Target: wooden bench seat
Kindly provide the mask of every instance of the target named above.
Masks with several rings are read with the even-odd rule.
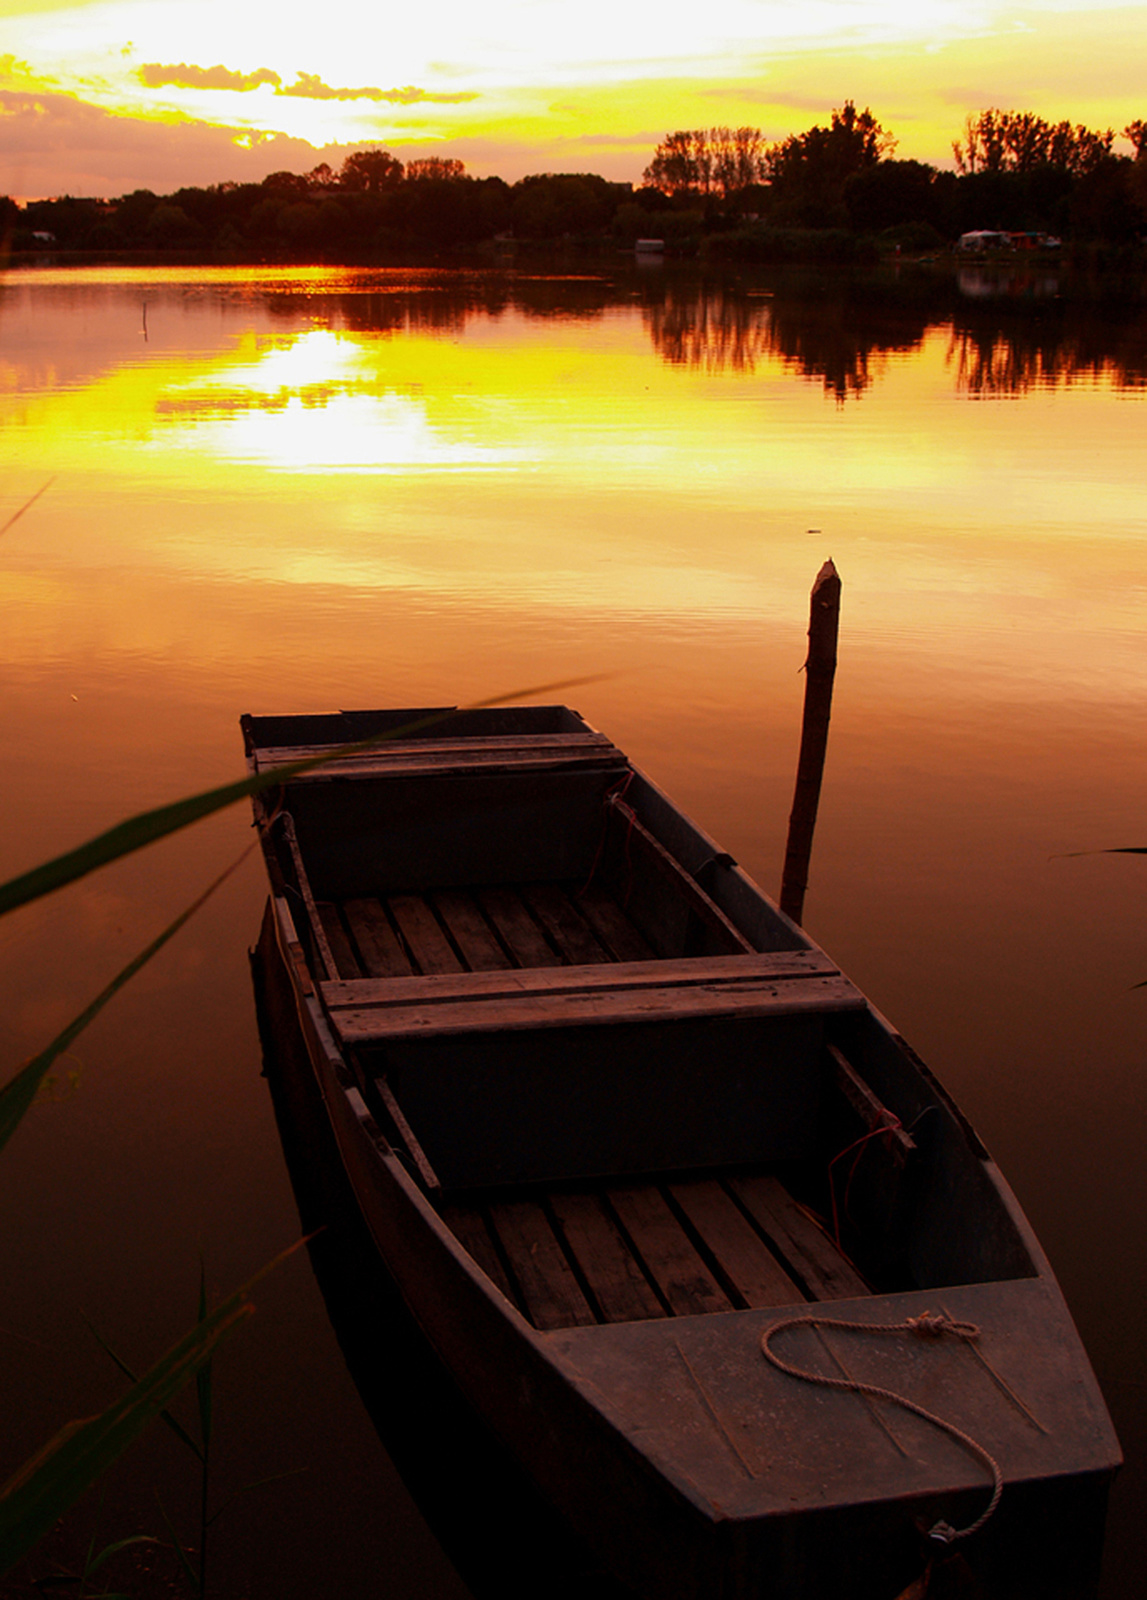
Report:
[[[549,770],[579,766],[622,768],[625,759],[606,736],[595,732],[453,738],[389,739],[370,749],[334,754],[344,747],[333,744],[325,748],[333,753],[322,765],[290,778],[292,783],[379,776],[439,775],[457,771],[492,772]],[[257,747],[253,753],[254,770],[261,772],[323,755],[323,745]]]
[[[495,978],[485,973],[466,973],[449,980],[438,977],[329,983],[321,987],[335,1033],[345,1045],[437,1035],[651,1021],[685,1018],[780,1016],[864,1008],[864,996],[840,974],[792,970],[793,954],[705,959],[679,963],[657,962],[598,967],[516,971]]]
[[[535,883],[350,900],[317,906],[337,977],[321,986],[335,1032],[345,1044],[491,1029],[516,1030],[584,1022],[600,1023],[725,1015],[773,1015],[861,1008],[864,997],[825,957],[813,951],[751,952],[670,960],[656,959],[621,905],[599,886]]]

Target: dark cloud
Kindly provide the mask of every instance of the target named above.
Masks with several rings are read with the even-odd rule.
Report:
[[[208,68],[186,63],[166,65],[158,63],[147,63],[139,66],[137,75],[145,86],[155,88],[169,85],[201,89],[217,89],[247,92],[269,83],[278,88],[282,81],[279,74],[264,66],[246,74],[231,70],[220,64]]]
[[[266,84],[271,85],[277,95],[322,101],[347,101],[366,100],[404,105],[424,103],[451,104],[467,102],[479,98],[475,92],[434,92],[411,86],[384,89],[376,86],[340,87],[326,84],[318,75],[299,71],[293,84],[284,85],[281,76],[271,68],[261,67],[250,73],[235,71],[220,64],[210,67],[184,63],[174,64],[146,63],[137,68],[137,76],[145,86],[153,88],[169,86],[209,90],[225,90],[244,93]]]
[[[310,99],[348,101],[363,99],[406,105],[422,103],[462,103],[479,98],[475,92],[436,93],[411,86],[384,89],[372,86],[353,88],[328,86],[317,75],[298,72],[296,83],[275,91],[284,95]]]

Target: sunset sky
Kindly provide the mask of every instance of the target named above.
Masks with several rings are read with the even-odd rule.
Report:
[[[847,98],[868,106],[899,140],[896,155],[948,165],[966,114],[993,105],[1117,130],[1147,113],[1147,4],[1112,6],[1089,0],[1052,0],[1029,6],[979,0],[714,0],[705,3],[592,0],[441,0],[433,6],[383,6],[372,0],[330,0],[321,8],[222,0],[0,0],[0,190],[22,199],[59,194],[115,195],[143,186],[159,192],[228,180],[256,181],[275,169],[306,171],[324,159],[336,168],[351,149],[380,144],[405,160],[433,154],[460,157],[471,173],[515,179],[535,171],[591,171],[638,182],[658,140],[674,128],[750,123],[772,140],[822,121]]]

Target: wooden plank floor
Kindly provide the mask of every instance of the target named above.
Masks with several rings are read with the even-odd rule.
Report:
[[[666,1182],[606,1183],[574,1189],[534,1190],[488,1204],[445,1203],[440,1210],[444,1220],[497,1287],[540,1329],[711,1313],[868,1295],[869,1287],[812,1216],[791,1197],[774,1174],[762,1172],[725,1178],[699,1177]]]
[[[341,979],[378,978],[651,960],[657,955],[620,905],[599,885],[535,883],[464,890],[442,890],[426,894],[350,899],[340,903],[319,903],[318,913]]]

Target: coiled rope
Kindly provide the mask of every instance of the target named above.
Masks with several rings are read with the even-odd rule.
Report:
[[[912,1334],[920,1337],[937,1339],[949,1334],[969,1344],[979,1339],[980,1329],[973,1323],[955,1321],[944,1314],[925,1312],[895,1324],[858,1323],[811,1315],[787,1319],[768,1328],[760,1338],[763,1356],[777,1369],[793,1377],[832,1389],[866,1395],[892,1403],[916,1415],[947,1434],[962,1445],[991,1472],[993,1491],[987,1507],[970,1525],[958,1530],[942,1519],[927,1532],[930,1539],[945,1545],[969,1537],[983,1527],[997,1509],[1003,1490],[1003,1476],[997,1461],[985,1448],[959,1427],[908,1398],[880,1386],[849,1378],[833,1378],[799,1368],[786,1361],[771,1348],[771,1341],[777,1334],[795,1327],[829,1328],[854,1333],[887,1334]]]

